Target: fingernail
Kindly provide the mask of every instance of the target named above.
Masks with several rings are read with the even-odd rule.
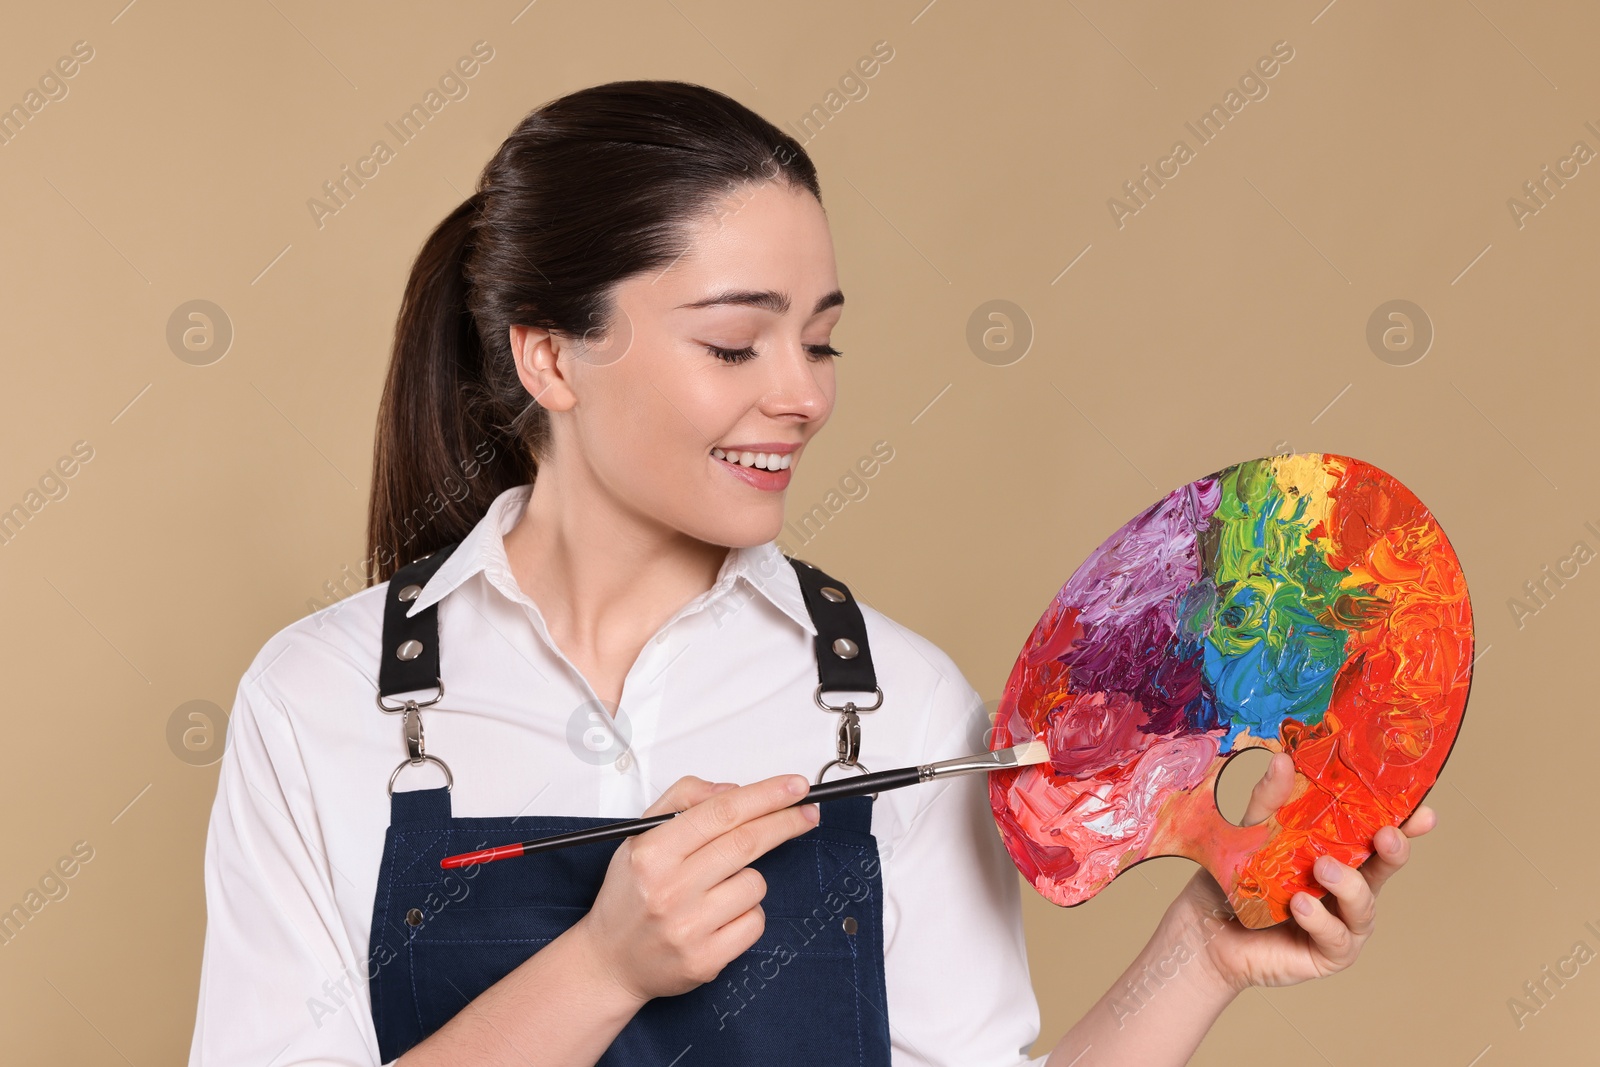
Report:
[[[1336,861],[1329,857],[1323,857],[1317,861],[1319,879],[1325,883],[1337,883],[1343,876],[1343,871]]]
[[[809,790],[809,785],[803,776],[795,775],[790,777],[786,785],[787,791],[796,796],[804,796]]]
[[[727,782],[722,782],[714,785],[712,789],[713,793],[720,793],[735,788],[735,783]]]
[[[1312,903],[1310,897],[1303,895],[1297,895],[1292,902],[1293,909],[1298,913],[1304,915],[1309,914],[1312,910]]]
[[[809,804],[801,805],[801,809],[808,820],[814,823],[819,821],[820,817],[819,805],[815,803]]]

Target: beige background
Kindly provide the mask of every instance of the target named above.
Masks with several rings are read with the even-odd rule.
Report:
[[[841,404],[789,494],[794,515],[811,508],[881,438],[896,456],[809,544],[787,546],[847,579],[870,603],[939,642],[991,699],[1049,596],[1101,539],[1164,491],[1228,464],[1284,448],[1350,453],[1387,468],[1431,504],[1464,560],[1475,599],[1480,658],[1466,730],[1430,800],[1442,821],[1383,897],[1381,929],[1355,969],[1326,981],[1241,996],[1201,1048],[1194,1063],[1550,1063],[1590,1059],[1600,976],[1587,966],[1519,1030],[1506,1002],[1600,927],[1600,860],[1593,849],[1595,565],[1585,567],[1519,627],[1507,602],[1582,541],[1600,549],[1594,426],[1595,239],[1600,235],[1600,164],[1589,164],[1519,229],[1506,201],[1581,140],[1600,151],[1596,20],[1589,5],[1477,0],[1386,5],[1360,1],[1179,5],[924,2],[751,5],[713,0],[325,5],[289,0],[227,5],[112,1],[14,10],[0,39],[0,105],[10,106],[81,39],[94,55],[0,152],[5,388],[0,433],[0,509],[17,505],[79,440],[94,454],[0,551],[5,680],[0,907],[17,903],[78,840],[94,855],[0,954],[0,1022],[10,1063],[174,1064],[188,1052],[204,924],[201,853],[217,767],[180,760],[167,724],[187,701],[230,707],[240,674],[264,641],[360,564],[374,413],[404,273],[426,231],[465,196],[494,148],[530,108],[574,88],[623,77],[680,77],[723,89],[781,125],[797,122],[881,39],[894,55],[807,143],[819,167],[849,307],[839,331]],[[1074,911],[1024,892],[1046,1049],[1130,959],[1192,867],[1171,858],[1147,864]],[[318,229],[306,204],[480,39],[495,57],[352,201]],[[1120,230],[1106,202],[1177,139],[1279,40],[1295,57]],[[1416,302],[1437,331],[1426,357],[1405,367],[1379,360],[1364,338],[1369,315],[1396,297]],[[178,359],[165,336],[173,312],[195,298],[215,302],[235,331],[224,357],[203,367]],[[1032,345],[979,359],[966,340],[971,316],[995,298],[1018,305]]]

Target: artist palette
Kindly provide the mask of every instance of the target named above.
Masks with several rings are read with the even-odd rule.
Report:
[[[1309,872],[1321,853],[1357,867],[1370,855],[1375,831],[1408,818],[1436,781],[1462,724],[1473,669],[1473,626],[1466,582],[1454,551],[1430,511],[1402,483],[1370,464],[1336,454],[1297,454],[1242,462],[1171,492],[1128,522],[1091,554],[1053,598],[1016,660],[997,711],[991,749],[1043,738],[1051,762],[989,775],[990,800],[1005,846],[1022,874],[1047,900],[1069,907],[1087,900],[1138,861],[1181,855],[1202,864],[1222,887],[1243,925],[1255,929],[1282,922],[1294,892],[1325,893]],[[1222,817],[1214,798],[1218,776],[1230,758],[1251,746],[1289,753],[1297,780],[1291,798],[1266,821],[1243,828]]]

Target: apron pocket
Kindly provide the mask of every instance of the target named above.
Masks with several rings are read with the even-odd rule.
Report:
[[[419,926],[408,944],[416,1006],[425,1033],[431,1033],[483,992],[577,922],[589,909],[578,906],[528,906],[443,909]]]

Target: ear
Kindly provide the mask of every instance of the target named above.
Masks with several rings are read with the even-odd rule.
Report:
[[[577,400],[566,371],[572,364],[565,339],[544,329],[517,324],[509,326],[509,338],[519,378],[530,397],[549,411],[565,411],[573,407]]]

